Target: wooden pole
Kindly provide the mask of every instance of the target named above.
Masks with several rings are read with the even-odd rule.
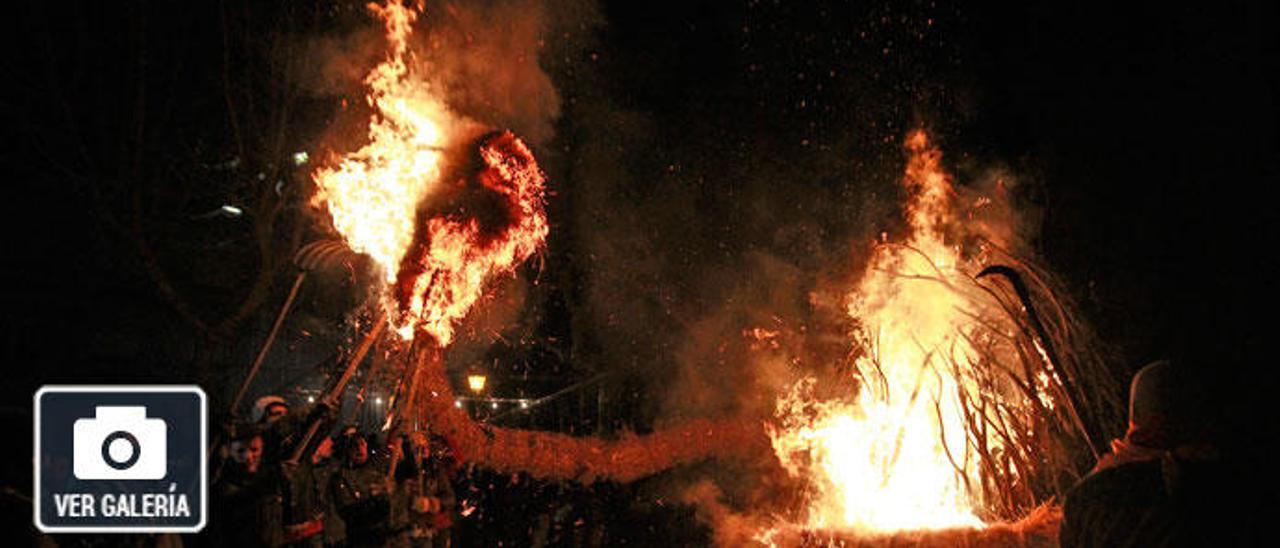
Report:
[[[301,286],[307,275],[305,270],[298,273],[287,297],[278,314],[268,335],[256,356],[246,377],[240,386],[230,405],[228,413],[232,416],[237,416],[237,409],[252,382],[260,370],[261,366],[269,352],[284,320],[288,314]]]
[[[380,315],[355,351],[342,374],[326,393],[319,402],[332,408],[336,408],[347,385],[372,346],[385,327],[387,320],[387,315],[386,312]],[[296,464],[300,462],[324,421],[322,417],[317,417],[312,421],[303,437],[297,444],[291,457],[286,461],[290,464]]]

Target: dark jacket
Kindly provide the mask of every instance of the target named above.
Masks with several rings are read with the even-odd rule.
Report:
[[[330,498],[345,525],[347,541],[354,546],[380,546],[398,532],[397,524],[392,523],[394,497],[388,492],[385,471],[367,462],[357,467],[341,466],[332,474],[330,481]]]
[[[279,478],[264,470],[252,475],[233,470],[224,475],[213,488],[212,498],[211,539],[216,546],[256,547],[261,546],[274,547],[282,545],[282,501]]]
[[[1239,546],[1252,544],[1247,508],[1241,509],[1235,491],[1243,486],[1229,477],[1225,468],[1219,461],[1183,461],[1167,458],[1131,461],[1099,469],[1082,479],[1066,496],[1060,533],[1060,543],[1063,548],[1083,547]]]

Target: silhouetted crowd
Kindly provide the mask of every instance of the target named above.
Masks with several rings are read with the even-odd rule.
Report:
[[[524,474],[503,474],[459,462],[445,439],[418,431],[369,436],[348,425],[332,436],[307,433],[316,425],[332,424],[333,412],[321,403],[304,413],[294,413],[283,397],[259,397],[247,422],[227,426],[211,460],[209,509],[210,519],[205,531],[184,543],[218,547],[347,546],[493,546],[599,546],[612,544],[616,539],[634,535],[635,518],[640,517],[652,535],[657,523],[675,523],[696,535],[705,533],[694,521],[692,511],[647,516],[633,512],[635,495],[631,487],[612,484],[581,485],[568,482],[536,480]]]
[[[256,402],[250,422],[227,428],[227,441],[219,446],[211,476],[211,516],[206,538],[214,546],[450,546],[456,503],[451,479],[454,465],[440,439],[433,439],[422,432],[394,433],[377,444],[351,426],[332,436],[306,435],[325,421],[326,406],[318,405],[307,415],[293,415],[284,399],[267,395]]]

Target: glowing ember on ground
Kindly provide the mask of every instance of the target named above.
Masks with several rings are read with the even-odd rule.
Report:
[[[930,144],[924,132],[911,133],[906,142],[910,156],[904,180],[909,196],[907,215],[909,233],[902,244],[878,244],[863,279],[849,297],[848,313],[857,321],[856,341],[865,352],[855,363],[859,392],[850,400],[819,401],[814,395],[814,379],[803,380],[777,403],[779,426],[770,433],[776,454],[789,473],[806,479],[810,488],[804,519],[811,528],[849,528],[869,532],[984,525],[977,515],[981,509],[980,455],[1001,451],[1001,440],[989,431],[969,428],[974,402],[1005,401],[1003,395],[991,391],[996,384],[978,382],[980,355],[975,346],[990,335],[989,325],[980,327],[980,318],[991,317],[984,301],[972,292],[972,277],[982,267],[947,240],[947,230],[956,220],[956,198],[948,175],[940,168],[940,152]]]

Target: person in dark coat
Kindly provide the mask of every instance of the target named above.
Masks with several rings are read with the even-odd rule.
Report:
[[[242,428],[230,443],[230,462],[226,471],[213,486],[212,495],[213,503],[210,536],[214,546],[254,547],[259,546],[276,547],[282,544],[280,481],[264,463],[264,441],[260,431],[250,428]]]
[[[1095,468],[1066,495],[1059,541],[1064,548],[1090,546],[1111,547],[1208,546],[1248,544],[1249,529],[1241,526],[1243,517],[1232,510],[1233,492],[1241,486],[1223,465],[1213,440],[1215,406],[1208,401],[1205,385],[1167,361],[1159,361],[1142,368],[1131,382],[1129,424],[1125,437],[1112,441],[1111,452],[1100,458]]]
[[[302,548],[319,548],[325,545],[330,536],[325,533],[333,525],[329,518],[328,481],[333,467],[329,461],[332,454],[332,440],[326,437],[318,444],[314,453],[297,464],[281,463],[281,475],[285,487],[283,504],[284,542],[286,546]]]
[[[307,414],[294,414],[285,399],[277,395],[266,395],[255,401],[251,416],[254,426],[262,432],[264,465],[280,482],[282,542],[285,546],[318,548],[325,543],[326,484],[316,484],[317,468],[323,459],[320,455],[321,448],[326,449],[327,438],[304,440],[305,434],[312,422],[324,423],[332,419],[333,410],[322,401],[313,406]],[[296,462],[291,462],[294,452],[302,450],[301,458]],[[298,447],[308,441],[308,448]]]
[[[340,437],[335,449],[342,461],[332,474],[329,487],[331,501],[345,525],[347,543],[351,546],[383,546],[400,532],[392,521],[393,516],[400,513],[394,511],[393,483],[387,476],[387,471],[375,466],[370,458],[368,443],[362,435],[348,431]]]

